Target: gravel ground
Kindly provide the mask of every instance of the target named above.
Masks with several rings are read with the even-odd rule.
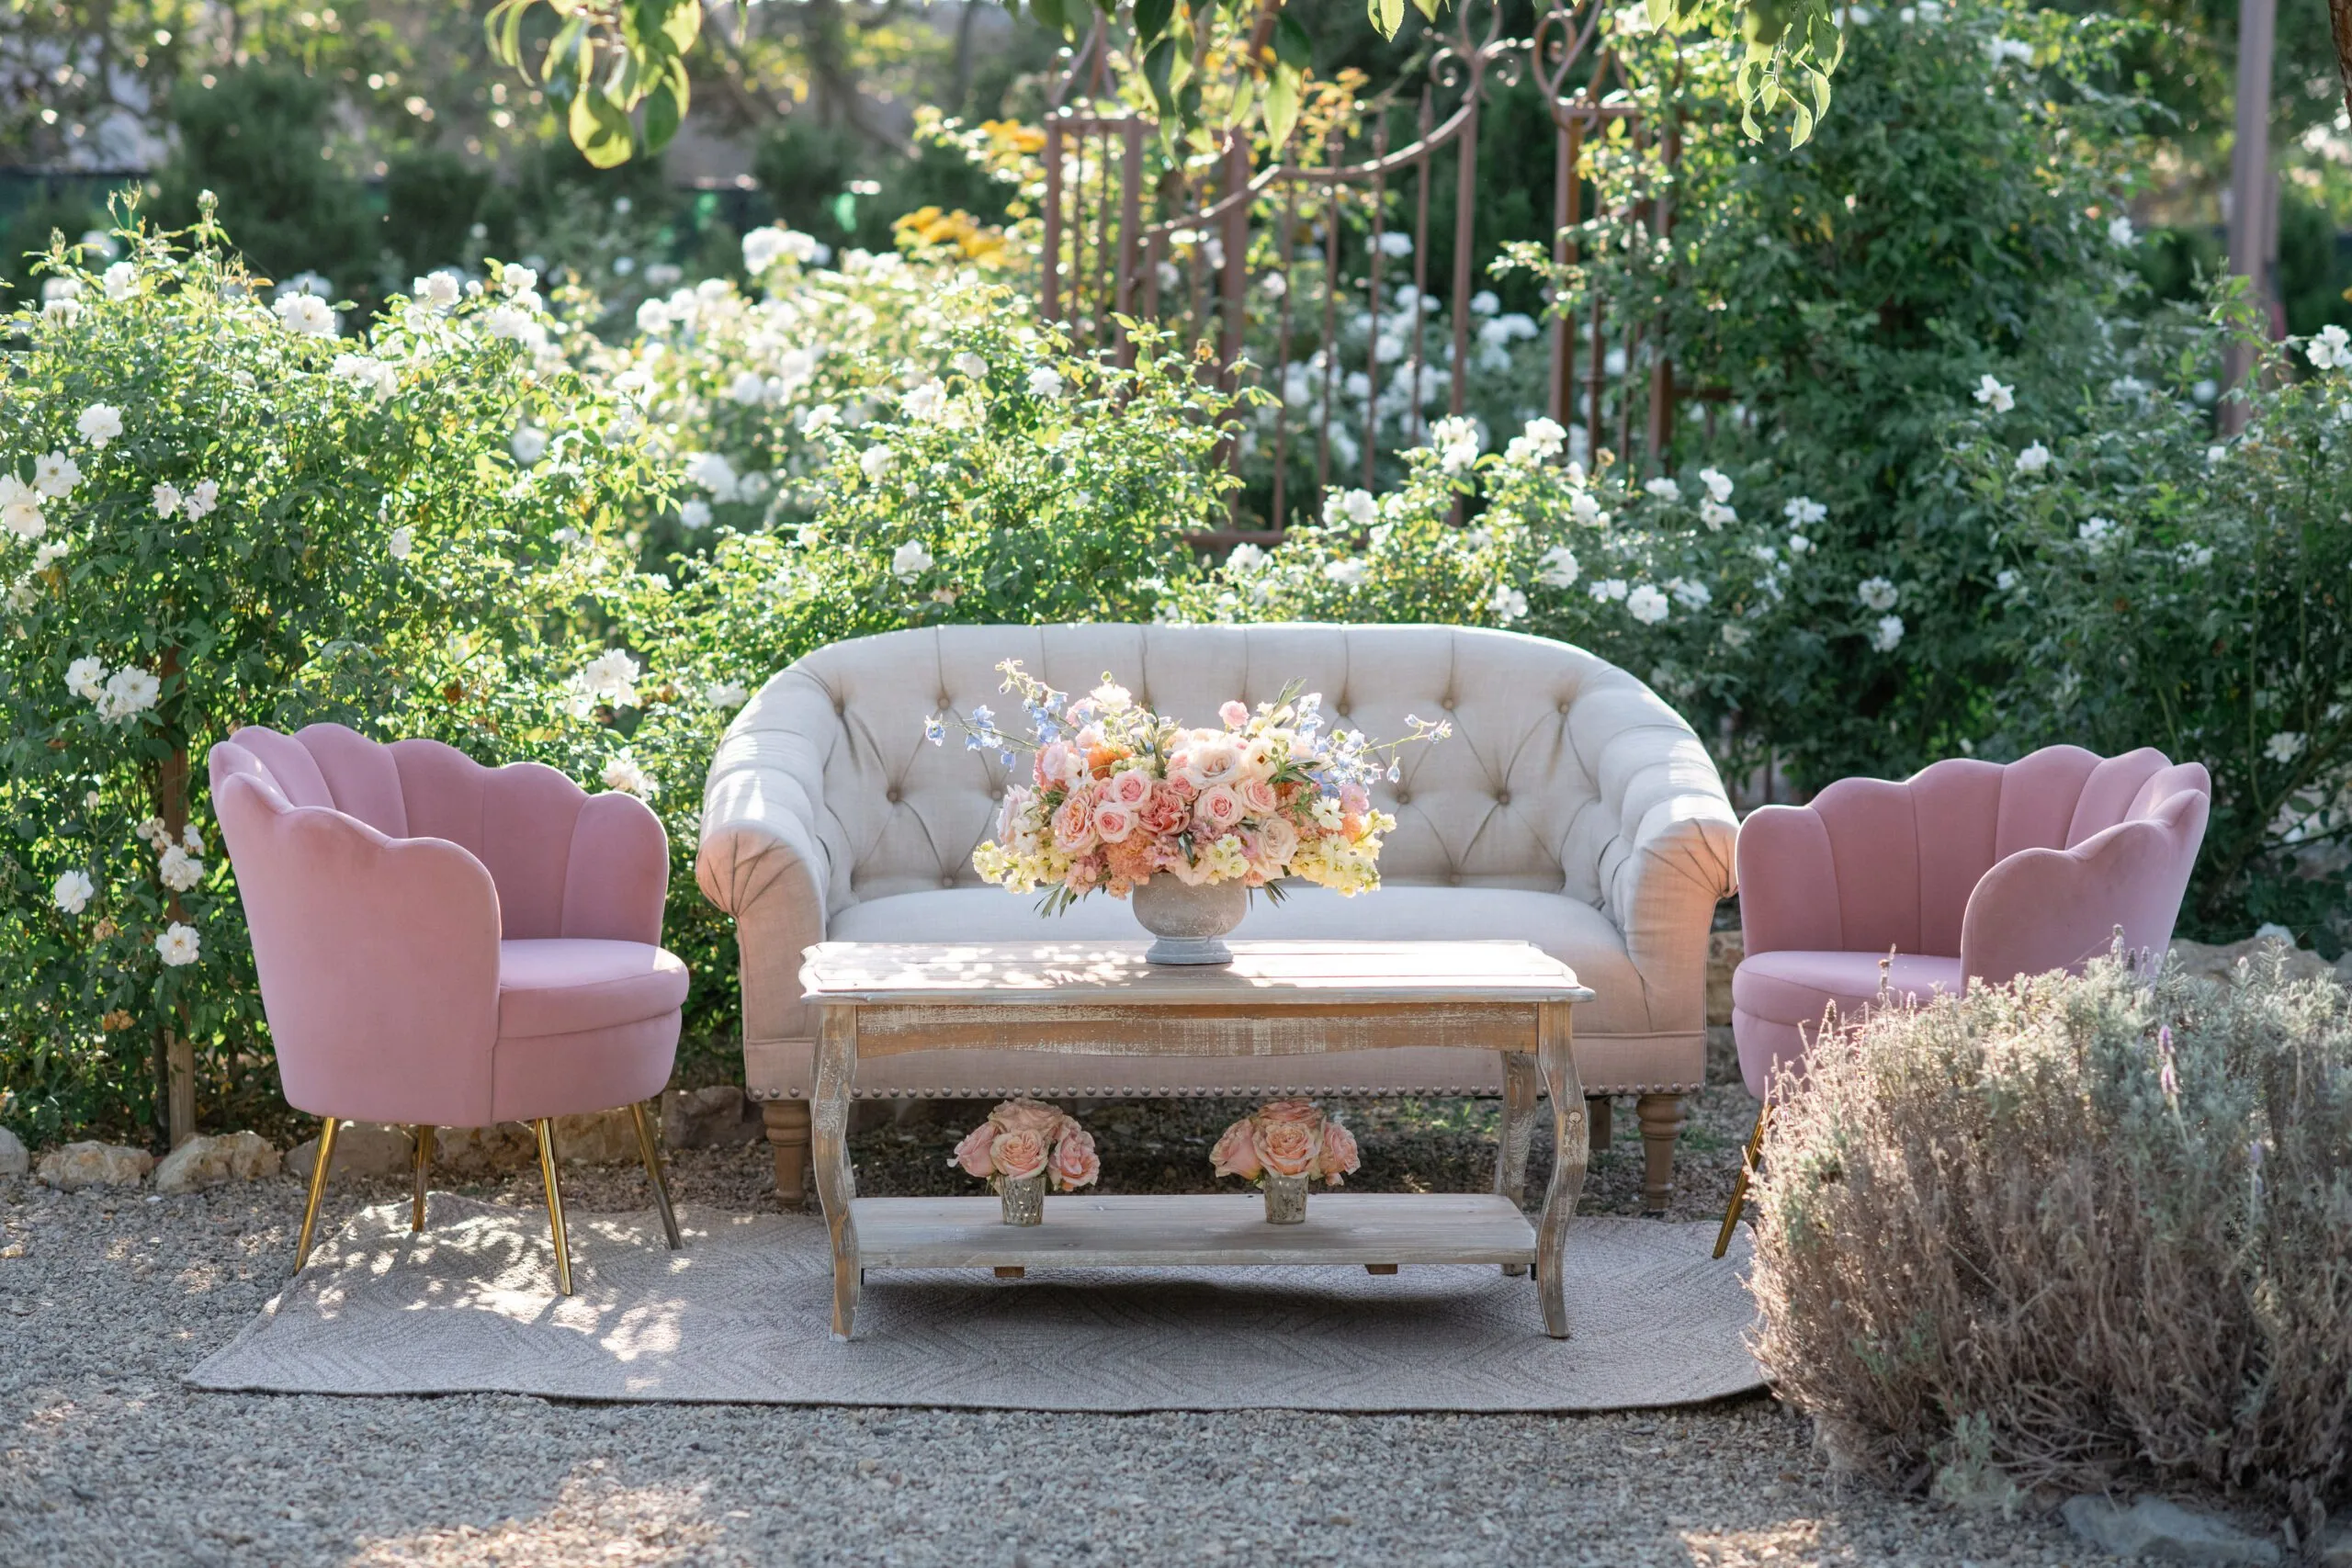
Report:
[[[759,1407],[605,1406],[509,1396],[368,1399],[193,1393],[180,1377],[230,1337],[283,1283],[301,1203],[300,1184],[286,1176],[201,1195],[56,1194],[16,1178],[0,1186],[0,1564],[953,1562],[958,1568],[1089,1561],[1123,1564],[1249,1557],[1320,1562],[1617,1564],[2079,1563],[2099,1561],[2044,1517],[2002,1521],[1832,1483],[1799,1419],[1764,1395],[1692,1410],[1600,1416],[1077,1416]],[[1474,1187],[1490,1168],[1490,1107],[1446,1101],[1368,1106],[1351,1115],[1367,1153],[1363,1187]],[[1121,1190],[1200,1187],[1207,1143],[1236,1107],[1164,1102],[1089,1107]],[[1717,1214],[1754,1104],[1728,1087],[1700,1096],[1679,1168],[1677,1217]],[[943,1138],[970,1108],[947,1106],[933,1122],[883,1124],[857,1140],[866,1191],[950,1190]],[[673,1181],[680,1197],[749,1211],[772,1203],[763,1147],[679,1153]],[[1585,1213],[1638,1212],[1640,1155],[1631,1108],[1620,1106],[1614,1147],[1593,1166]],[[566,1196],[576,1213],[642,1207],[641,1177],[619,1168],[571,1173]],[[398,1183],[345,1180],[331,1190],[325,1224],[402,1192]],[[455,1189],[537,1208],[535,1177]]]

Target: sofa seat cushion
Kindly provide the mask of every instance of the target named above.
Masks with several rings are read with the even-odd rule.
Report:
[[[1778,951],[1751,955],[1739,964],[1733,976],[1734,1006],[1762,1020],[1808,1028],[1820,1022],[1826,1009],[1834,1002],[1842,1019],[1856,1019],[1878,999],[1883,953],[1864,952]],[[1891,995],[1898,1005],[1915,999],[1922,1004],[1938,993],[1958,994],[1962,987],[1962,968],[1959,958],[1895,953],[1887,973]]]
[[[1560,894],[1481,886],[1461,887],[1392,883],[1351,899],[1310,884],[1297,887],[1279,903],[1257,897],[1234,938],[1358,940],[1523,940],[1570,965],[1597,998],[1576,1008],[1572,1022],[1578,1041],[1611,1035],[1645,1035],[1652,1032],[1647,999],[1617,929],[1593,907]],[[833,916],[827,936],[837,941],[887,942],[1146,939],[1127,902],[1102,896],[1085,897],[1061,916],[1038,915],[1033,899],[989,886],[901,894],[851,905]]]
[[[621,941],[574,939],[504,941],[500,943],[499,1034],[503,1040],[576,1033],[632,1024],[678,1012],[688,991],[688,972],[680,959],[658,946]]]

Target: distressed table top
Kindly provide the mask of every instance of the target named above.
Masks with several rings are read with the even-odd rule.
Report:
[[[1230,965],[1173,966],[1147,964],[1141,940],[988,943],[822,943],[810,949],[801,974],[808,1001],[934,1007],[959,1003],[1193,1009],[1222,1006],[1250,1011],[1289,1006],[1327,1007],[1336,1003],[1535,1003],[1588,1001],[1595,993],[1578,983],[1573,969],[1528,942],[1504,941],[1234,941]]]

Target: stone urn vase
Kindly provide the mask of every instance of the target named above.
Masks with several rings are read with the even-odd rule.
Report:
[[[1248,887],[1239,881],[1190,886],[1163,872],[1136,885],[1129,898],[1137,921],[1157,939],[1146,953],[1147,961],[1161,964],[1209,965],[1229,964],[1233,955],[1222,938],[1240,922],[1248,908]]]
[[[1277,1224],[1302,1224],[1306,1217],[1309,1180],[1306,1174],[1285,1176],[1270,1170],[1263,1175],[1262,1186],[1268,1223]]]
[[[1035,1226],[1041,1225],[1047,1179],[1043,1171],[1034,1176],[1023,1178],[1002,1177],[999,1181],[1003,1223],[1008,1225]]]

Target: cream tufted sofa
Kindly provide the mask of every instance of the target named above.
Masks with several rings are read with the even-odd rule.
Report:
[[[747,1084],[764,1111],[784,1196],[800,1196],[808,1143],[814,1024],[797,977],[805,947],[820,942],[1139,936],[1126,905],[1098,895],[1050,923],[1022,898],[979,882],[969,855],[990,829],[1008,772],[993,755],[924,743],[924,716],[988,703],[1012,713],[994,666],[1008,657],[1060,689],[1085,690],[1109,671],[1148,705],[1185,721],[1210,722],[1223,699],[1267,700],[1294,678],[1322,693],[1327,715],[1382,739],[1405,734],[1408,714],[1453,719],[1453,739],[1404,751],[1402,781],[1374,793],[1399,821],[1383,853],[1384,887],[1351,899],[1304,886],[1279,906],[1257,900],[1238,936],[1528,939],[1570,964],[1599,997],[1576,1011],[1577,1056],[1601,1139],[1611,1094],[1638,1095],[1649,1202],[1665,1205],[1684,1094],[1703,1082],[1704,959],[1713,908],[1733,889],[1736,819],[1713,765],[1686,722],[1634,677],[1577,649],[1515,633],[1420,626],[1283,625],[1247,626],[950,626],[904,631],[823,647],[782,671],[741,710],[723,739],[707,776],[696,877],[704,893],[739,924]],[[1154,1095],[1291,1090],[1334,1094],[1499,1094],[1499,1065],[1473,1055],[1435,1048],[1230,1063],[967,1051],[882,1057],[860,1070],[866,1096]]]

